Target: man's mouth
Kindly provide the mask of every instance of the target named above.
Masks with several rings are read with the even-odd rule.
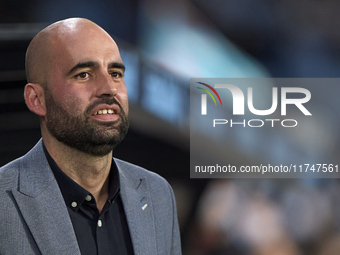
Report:
[[[115,114],[115,111],[112,109],[100,109],[102,110],[98,110],[94,115],[102,115],[111,114]]]
[[[117,121],[120,117],[120,109],[118,105],[109,105],[105,104],[103,105],[99,105],[93,109],[93,111],[91,117],[95,120],[101,122],[113,122]]]

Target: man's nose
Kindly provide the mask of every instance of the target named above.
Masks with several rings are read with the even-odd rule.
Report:
[[[97,97],[107,96],[111,96],[112,97],[116,95],[118,91],[117,87],[118,85],[112,78],[110,74],[106,73],[102,73],[98,75],[96,87],[97,87]]]

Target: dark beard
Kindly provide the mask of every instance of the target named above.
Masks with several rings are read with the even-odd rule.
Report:
[[[129,126],[128,116],[127,115],[119,103],[112,97],[104,97],[99,99],[95,102],[87,107],[83,115],[75,116],[70,115],[52,96],[48,89],[46,89],[46,126],[49,131],[58,141],[78,150],[94,156],[104,156],[111,152],[124,138],[128,130]],[[94,124],[89,122],[89,115],[95,107],[100,104],[106,104],[110,105],[114,104],[118,105],[120,109],[119,118],[115,123]]]

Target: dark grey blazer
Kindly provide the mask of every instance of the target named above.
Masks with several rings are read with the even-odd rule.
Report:
[[[80,255],[76,238],[66,206],[60,190],[44,154],[41,139],[34,148],[24,156],[0,168],[0,255],[17,255],[41,254],[48,255]],[[121,194],[135,254],[146,255],[152,255],[181,254],[180,238],[177,217],[175,201],[171,187],[163,178],[142,168],[114,158],[118,168],[120,176]]]

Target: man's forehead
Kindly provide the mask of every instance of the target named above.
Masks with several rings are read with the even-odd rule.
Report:
[[[58,63],[59,62],[69,62],[70,65],[74,65],[81,62],[95,62],[102,63],[107,65],[111,62],[122,62],[119,51],[118,47],[111,37],[110,37],[105,34],[99,34],[96,36],[89,36],[85,34],[80,35],[75,35],[66,37],[58,38],[52,41],[52,45],[51,49],[54,53],[53,59],[59,59]]]
[[[103,29],[99,26],[93,22],[86,19],[75,18],[71,18],[57,22],[44,29],[41,33],[46,34],[45,38],[48,44],[52,43],[54,47],[63,47],[82,44],[86,44],[101,41],[101,42],[110,43],[113,48],[117,48],[116,44],[110,35]],[[100,48],[100,45],[96,46]]]

